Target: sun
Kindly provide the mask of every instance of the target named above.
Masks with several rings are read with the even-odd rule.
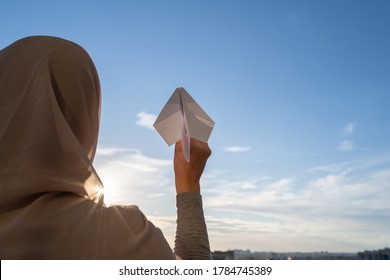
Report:
[[[120,201],[120,200],[118,197],[118,193],[115,187],[115,184],[112,183],[111,180],[110,180],[106,178],[104,181],[103,187],[100,190],[100,194],[104,196],[104,202],[106,206],[109,206],[114,204]]]

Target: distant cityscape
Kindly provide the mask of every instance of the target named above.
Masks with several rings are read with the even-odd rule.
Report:
[[[384,248],[384,249],[359,252],[355,253],[334,253],[325,251],[317,252],[287,252],[283,253],[271,252],[252,252],[249,250],[239,250],[217,251],[212,252],[212,259],[217,260],[390,260],[390,248]]]

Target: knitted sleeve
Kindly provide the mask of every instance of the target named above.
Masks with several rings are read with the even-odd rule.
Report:
[[[187,192],[177,195],[176,199],[177,207],[177,228],[175,242],[175,249],[174,247],[175,254],[183,259],[201,259],[206,260],[211,259],[211,256],[207,230],[204,216],[202,202],[202,196],[198,193]]]

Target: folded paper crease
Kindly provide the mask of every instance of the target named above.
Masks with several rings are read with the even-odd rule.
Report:
[[[198,104],[183,87],[177,87],[165,105],[154,123],[154,127],[169,146],[181,140],[183,141],[183,149],[185,160],[190,161],[190,139],[193,138],[207,143],[215,124],[213,120],[209,116]]]

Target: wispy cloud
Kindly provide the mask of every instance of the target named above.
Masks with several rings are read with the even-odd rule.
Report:
[[[351,166],[357,166],[355,165],[359,163],[359,161],[345,161],[347,162],[342,162],[332,163],[324,165],[317,166],[312,168],[308,169],[308,172],[324,172],[331,173],[340,172]]]
[[[329,174],[323,177],[320,177],[315,179],[311,181],[310,182],[309,184],[317,188],[324,189],[329,189],[331,188],[342,184],[344,180],[346,173],[342,173],[340,174]]]
[[[352,151],[354,148],[354,141],[350,140],[344,140],[340,142],[339,141],[338,149],[339,151],[346,152]]]
[[[339,142],[337,148],[338,150],[343,152],[347,152],[351,151],[355,149],[355,145],[353,140],[347,138],[351,138],[351,136],[355,133],[356,127],[356,123],[354,122],[348,122],[341,130],[341,135],[344,139]]]
[[[354,122],[350,122],[348,123],[343,127],[342,131],[342,135],[344,136],[348,136],[352,135],[355,131],[356,127],[356,123]]]
[[[153,125],[157,117],[157,115],[144,112],[144,111],[137,113],[137,118],[136,125],[144,127],[148,129],[154,129]]]
[[[268,189],[278,191],[289,191],[290,189],[293,185],[294,179],[290,178],[283,178],[279,180],[268,185],[267,188]]]
[[[230,213],[230,221],[236,217],[239,222],[235,226],[242,229],[234,233],[229,227],[227,220],[215,221],[215,225],[210,226],[210,234],[218,244],[222,244],[223,236],[234,244],[238,234],[241,240],[252,237],[251,242],[248,242],[248,248],[255,248],[261,250],[301,250],[317,248],[318,250],[347,251],[385,246],[390,234],[390,230],[385,221],[390,218],[390,206],[384,202],[390,198],[390,168],[377,170],[371,166],[363,166],[361,162],[357,161],[346,164],[333,164],[331,169],[339,172],[322,174],[331,170],[327,168],[323,169],[314,168],[309,172],[311,177],[304,180],[297,178],[288,177],[275,180],[269,179],[252,183],[252,188],[241,189],[233,186],[241,185],[242,181],[233,182],[226,178],[225,182],[216,180],[213,189],[222,191],[210,191],[205,194],[205,206],[209,213]],[[314,170],[321,172],[321,176],[313,174]],[[226,227],[217,224],[227,222]],[[367,229],[376,228],[375,233]],[[381,232],[380,238],[376,233]],[[207,183],[211,186],[212,182]]]
[[[111,151],[122,151],[115,154],[110,153],[111,156],[107,157],[98,153],[94,163],[95,168],[102,180],[104,187],[105,200],[107,204],[118,204],[146,203],[149,198],[161,196],[162,190],[166,192],[174,192],[172,170],[172,161],[163,159],[154,158],[147,156],[140,151],[133,149],[128,149],[115,147],[105,148],[106,154]]]
[[[388,224],[390,217],[390,174],[389,157],[389,155],[325,165],[308,169],[302,177],[289,176],[274,178],[263,175],[254,176],[239,174],[233,171],[214,169],[207,171],[202,181],[204,207],[212,249],[222,250],[239,248],[257,250],[310,250],[353,251],[388,246],[390,231]],[[113,204],[136,204],[164,233],[170,244],[173,244],[175,233],[175,196],[173,176],[172,160],[159,159],[147,156],[141,151],[117,147],[106,148],[105,152],[111,156],[97,156],[95,166],[105,185],[107,199]]]
[[[227,146],[229,147],[224,147],[224,150],[228,152],[237,153],[239,153],[246,152],[252,149],[252,147],[248,146]]]
[[[125,152],[135,151],[137,150],[127,148],[113,147],[104,147],[100,146],[97,148],[96,155],[99,156],[110,156],[114,155],[118,153]]]
[[[307,171],[310,173],[315,172],[330,173],[328,174],[342,173],[346,171],[363,172],[363,171],[377,168],[380,166],[386,166],[390,164],[390,153],[384,153],[379,155],[367,157],[362,158],[349,161],[331,163],[323,165],[316,166],[308,169]]]

